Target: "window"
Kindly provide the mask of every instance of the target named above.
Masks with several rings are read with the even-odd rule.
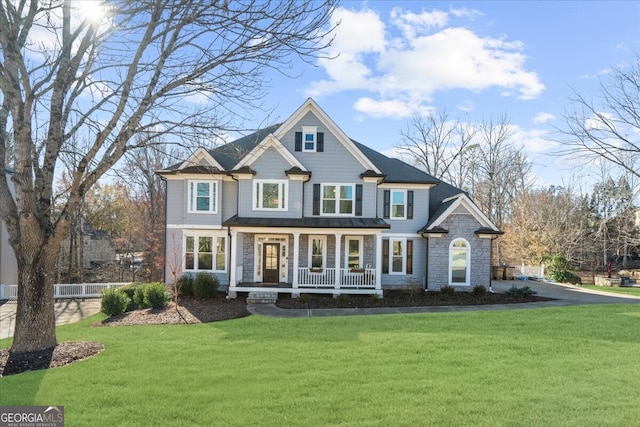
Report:
[[[322,214],[349,215],[354,215],[354,185],[324,184],[322,187]]]
[[[383,240],[382,269],[383,274],[413,274],[413,240],[404,238],[392,238]]]
[[[320,269],[324,268],[325,264],[326,254],[326,236],[310,236],[309,243],[309,264],[310,268],[316,268]]]
[[[363,241],[362,237],[345,237],[345,243],[346,247],[345,250],[345,265],[349,268],[362,268],[362,252]]]
[[[215,271],[222,272],[226,271],[226,238],[222,236],[188,235],[185,238],[185,261],[184,270],[197,271]]]
[[[188,212],[193,213],[217,213],[217,181],[188,181]]]
[[[450,285],[470,285],[470,273],[469,269],[470,263],[470,248],[468,242],[464,239],[455,239],[450,245],[449,263],[450,267],[449,272],[449,279]]]
[[[302,134],[303,140],[302,151],[307,152],[313,152],[317,151],[316,149],[317,135],[317,127],[313,126],[302,126]]]
[[[279,180],[273,181],[255,180],[254,196],[254,201],[253,205],[255,210],[287,210],[286,198],[288,182]]]
[[[405,256],[406,254],[405,249],[406,239],[390,239],[390,263],[391,269],[390,274],[404,274],[405,272],[404,265],[405,267]]]
[[[383,218],[402,220],[403,219],[413,219],[414,203],[414,190],[405,190],[395,189],[393,190],[384,190],[383,197]]]
[[[405,205],[406,199],[406,191],[402,190],[391,190],[391,219],[406,219],[406,209]]]

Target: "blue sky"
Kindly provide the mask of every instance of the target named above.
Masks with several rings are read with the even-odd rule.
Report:
[[[561,125],[571,87],[587,97],[596,96],[600,77],[604,79],[612,67],[631,63],[640,51],[640,1],[575,1],[561,2],[543,1],[497,2],[343,1],[333,17],[341,21],[331,53],[337,59],[317,61],[316,67],[297,62],[291,73],[302,75],[295,79],[274,76],[270,93],[265,102],[275,108],[269,123],[285,120],[308,96],[312,96],[349,136],[379,151],[388,152],[402,142],[400,133],[412,115],[446,110],[451,117],[470,122],[506,115],[514,126],[515,140],[524,146],[537,174],[539,185],[561,184],[576,172],[570,169],[570,163],[548,155],[555,148],[547,139],[553,135],[553,125]],[[256,113],[254,126],[264,124],[265,113]],[[579,174],[586,175],[588,171],[582,167]]]

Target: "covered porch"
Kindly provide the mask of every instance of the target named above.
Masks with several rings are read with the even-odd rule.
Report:
[[[230,227],[229,232],[231,238],[229,295],[232,299],[239,292],[256,292],[289,293],[294,297],[304,293],[333,294],[375,294],[382,296],[381,278],[382,274],[382,230],[389,226],[385,223],[372,227],[363,225],[355,227],[351,220],[348,227],[307,228],[303,230],[299,227],[265,227],[241,225]]]

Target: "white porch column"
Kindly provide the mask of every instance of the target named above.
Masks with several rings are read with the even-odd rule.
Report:
[[[299,242],[300,232],[294,232],[293,235],[294,239],[293,246],[293,272],[292,287],[297,290],[298,287],[298,279],[299,257]]]
[[[229,256],[230,258],[229,266],[230,270],[229,272],[230,282],[229,287],[235,287],[237,283],[236,271],[237,269],[237,231],[231,229],[231,244]]]
[[[340,276],[341,272],[340,269],[340,265],[341,243],[342,233],[336,233],[335,236],[335,275],[334,288],[339,290],[340,286]]]
[[[381,292],[381,285],[382,267],[383,261],[382,244],[383,238],[381,233],[376,235],[376,270],[375,289]]]

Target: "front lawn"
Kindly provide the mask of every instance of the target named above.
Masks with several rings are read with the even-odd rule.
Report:
[[[583,288],[600,291],[629,295],[640,296],[640,287],[612,287],[604,286],[588,285],[584,285]]]
[[[557,308],[478,312],[290,319],[276,319],[253,316],[224,322],[190,325],[89,328],[88,321],[59,328],[59,341],[100,341],[107,349],[98,356],[66,367],[26,373],[0,378],[0,405],[65,405],[65,422],[70,426],[121,425],[314,426],[318,425],[365,426],[468,425],[634,425],[640,417],[638,355],[640,351],[640,305],[597,305]],[[0,346],[8,347],[7,339]]]

